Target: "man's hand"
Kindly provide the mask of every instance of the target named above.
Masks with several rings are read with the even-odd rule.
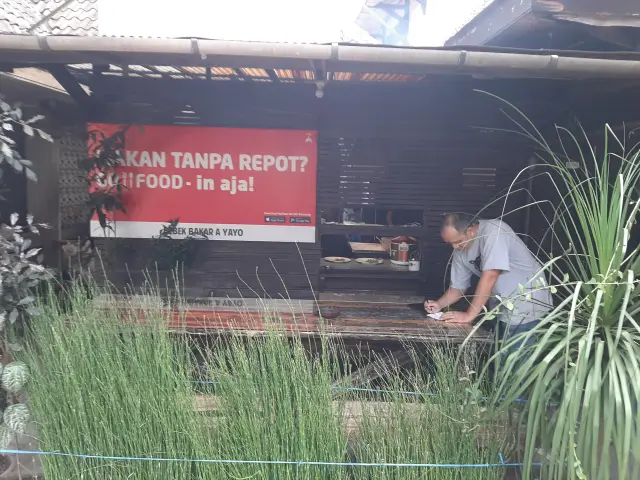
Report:
[[[429,300],[424,303],[424,307],[427,313],[436,313],[441,312],[442,308],[437,301],[436,301]]]
[[[442,316],[441,320],[446,323],[455,324],[471,324],[474,318],[466,312],[447,312]]]

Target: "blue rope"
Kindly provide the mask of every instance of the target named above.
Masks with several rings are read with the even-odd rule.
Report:
[[[510,467],[523,467],[521,463],[505,463],[500,452],[501,463],[469,464],[440,464],[418,463],[414,464],[408,463],[363,463],[341,462],[307,461],[261,460],[215,459],[158,458],[150,457],[126,457],[93,455],[56,452],[48,452],[4,449],[0,449],[0,454],[15,455],[54,456],[72,458],[117,461],[175,462],[187,462],[221,464],[281,465],[310,466],[368,467],[417,468],[487,468]],[[537,467],[542,464],[533,464]]]

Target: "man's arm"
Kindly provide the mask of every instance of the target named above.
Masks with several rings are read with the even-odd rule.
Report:
[[[440,298],[436,301],[440,310],[444,309],[457,302],[461,299],[465,292],[459,289],[450,287]]]
[[[446,308],[460,300],[469,287],[471,282],[471,271],[464,264],[458,251],[454,252],[452,261],[451,278],[451,285],[447,291],[436,301],[429,301],[425,302],[425,308],[428,313],[436,313]]]
[[[490,298],[494,286],[501,272],[500,270],[485,270],[482,273],[472,300],[466,312],[449,312],[444,315],[442,319],[447,322],[454,323],[467,324],[473,322],[478,315],[482,312],[484,307]],[[446,297],[449,292],[448,290],[442,298]]]

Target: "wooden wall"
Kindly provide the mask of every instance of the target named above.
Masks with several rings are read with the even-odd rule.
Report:
[[[180,111],[187,105],[197,113],[192,124],[232,127],[296,129],[317,129],[319,133],[318,209],[357,204],[360,199],[379,207],[419,207],[424,209],[427,244],[423,282],[409,287],[434,294],[442,291],[450,250],[439,238],[438,227],[443,213],[454,211],[476,213],[507,190],[518,173],[527,165],[532,149],[516,136],[486,129],[509,126],[496,100],[473,91],[475,84],[472,79],[446,78],[410,87],[328,85],[323,99],[315,98],[315,85],[273,85],[236,82],[214,82],[99,78],[91,87],[105,107],[90,120],[100,122],[151,124],[181,124]],[[282,296],[301,299],[314,297],[310,289],[318,289],[320,244],[256,243],[214,241],[200,245],[195,264],[180,280],[182,291],[187,297],[228,296]],[[565,90],[546,81],[484,81],[483,87],[514,100],[534,118],[549,115],[553,108],[560,114],[558,99]],[[151,240],[120,240],[127,248],[110,248],[110,277],[118,284],[140,282],[145,258],[152,247]],[[527,201],[525,192],[515,192],[509,198],[509,202],[497,201],[480,215],[489,218],[498,216]],[[521,232],[526,226],[523,210],[505,216],[505,220]],[[532,84],[548,89],[545,98],[531,98],[526,95]],[[342,179],[350,168],[362,180],[345,189]],[[343,155],[346,144],[349,151],[348,163]],[[363,197],[363,182],[367,182],[367,194]],[[516,189],[524,187],[526,182],[523,177]]]
[[[186,298],[230,297],[236,298],[313,299],[312,287],[317,290],[320,252],[317,244],[268,243],[254,242],[206,241],[199,242],[193,267],[177,272],[159,272],[153,267],[158,254],[154,249],[153,241],[144,239],[108,239],[99,241],[102,251],[106,253],[109,261],[107,266],[109,277],[116,287],[131,285],[139,287],[147,282],[163,291],[177,291]]]

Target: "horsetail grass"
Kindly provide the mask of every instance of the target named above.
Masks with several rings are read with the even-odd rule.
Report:
[[[141,456],[192,457],[204,454],[200,425],[193,411],[193,396],[189,386],[188,353],[182,344],[173,341],[160,324],[164,320],[160,311],[147,311],[146,325],[131,323],[123,328],[120,309],[114,308],[96,310],[88,299],[79,294],[73,294],[71,313],[62,313],[53,300],[46,302],[43,315],[34,320],[31,331],[28,353],[31,376],[28,387],[29,405],[36,422],[41,448],[45,451],[77,452],[116,456]],[[126,479],[137,478],[190,478],[191,466],[187,463],[121,462],[52,457],[43,457],[43,467],[47,479],[92,478]]]
[[[217,380],[205,395],[216,407],[206,415],[195,408],[197,394],[193,389],[193,374],[197,369],[192,343],[184,336],[172,336],[166,329],[168,319],[159,303],[150,303],[143,316],[113,304],[97,310],[83,294],[73,295],[71,308],[64,313],[51,302],[45,302],[43,315],[33,320],[26,357],[33,375],[29,383],[29,403],[36,425],[42,450],[102,456],[308,462],[326,462],[340,465],[204,463],[186,461],[144,462],[129,460],[43,456],[43,466],[47,479],[182,479],[257,478],[280,479],[377,479],[408,478],[493,480],[500,476],[496,469],[351,467],[349,462],[495,464],[498,458],[497,444],[479,445],[473,428],[477,425],[476,414],[466,406],[468,394],[456,375],[455,351],[433,357],[436,375],[412,374],[409,379],[416,391],[438,390],[438,397],[409,398],[401,395],[385,395],[373,403],[356,391],[336,391],[334,387],[345,352],[330,336],[322,336],[313,350],[295,333],[289,338],[273,331],[251,339],[234,334],[203,353],[206,375]],[[387,385],[406,385],[407,379],[400,372],[390,371],[384,374]]]

